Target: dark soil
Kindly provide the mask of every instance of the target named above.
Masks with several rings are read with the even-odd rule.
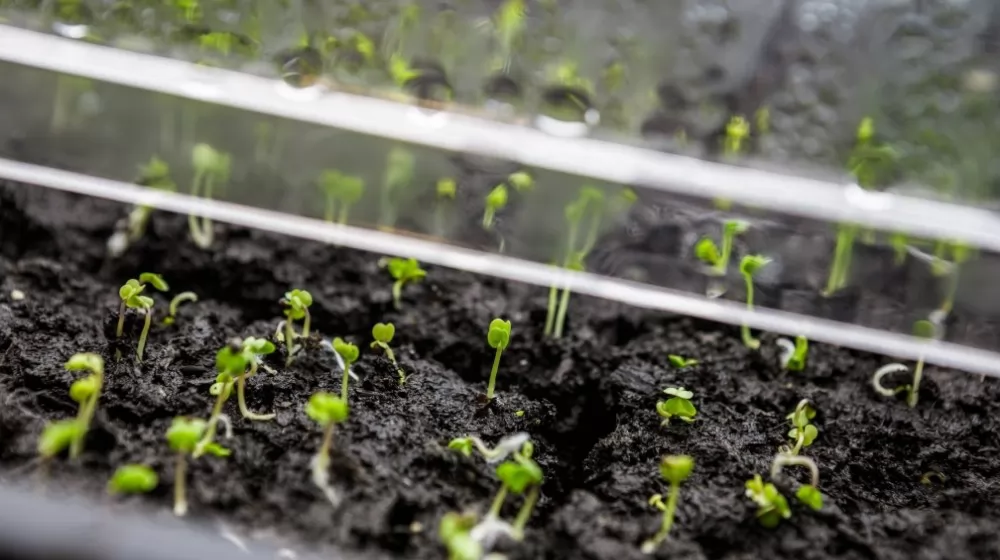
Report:
[[[873,394],[868,376],[888,359],[814,343],[805,372],[782,373],[771,335],[757,354],[742,346],[737,329],[576,296],[570,309],[569,336],[555,342],[542,337],[547,291],[430,266],[424,282],[405,287],[403,311],[392,309],[389,278],[376,265],[379,256],[219,225],[214,249],[201,252],[188,241],[185,218],[157,213],[145,238],[117,261],[105,258],[105,241],[126,209],[113,203],[9,184],[0,188],[0,473],[5,481],[44,481],[49,492],[100,496],[116,465],[146,461],[162,475],[159,489],[118,507],[151,509],[169,518],[173,471],[163,432],[176,414],[208,416],[215,352],[231,336],[270,336],[280,315],[279,296],[294,286],[314,293],[313,326],[325,335],[349,337],[363,349],[351,395],[351,419],[336,433],[331,478],[347,499],[334,510],[310,483],[308,465],[322,435],[302,411],[309,394],[320,389],[336,391],[340,384],[331,355],[314,348],[284,371],[279,356],[270,362],[280,373],[252,379],[248,393],[251,410],[278,413],[274,422],[244,422],[232,401],[227,411],[234,421],[233,457],[195,461],[190,479],[191,521],[219,520],[243,535],[274,537],[296,550],[341,550],[346,558],[443,558],[435,530],[443,512],[468,508],[485,510],[498,486],[483,460],[462,458],[445,447],[451,437],[472,433],[492,442],[511,432],[529,431],[547,480],[524,542],[501,547],[513,558],[640,559],[639,544],[658,528],[658,513],[645,504],[651,494],[666,491],[656,469],[661,454],[691,454],[698,464],[684,486],[675,529],[657,555],[664,558],[1000,558],[999,384],[990,379],[928,367],[917,409]],[[785,416],[804,397],[816,404],[819,437],[807,453],[819,463],[826,506],[816,514],[795,506],[793,518],[772,531],[759,527],[742,487],[755,472],[765,474],[788,429]],[[182,307],[176,326],[153,328],[144,364],[114,363],[107,333],[117,307],[117,286],[144,271],[162,272],[175,292],[194,289],[202,301]],[[35,457],[35,440],[45,420],[74,415],[64,360],[78,351],[101,352],[109,364],[105,394],[81,461],[58,459],[42,471]],[[484,414],[476,400],[485,387],[493,354],[485,341],[486,327],[495,315],[512,320],[514,333],[500,365],[498,406]],[[654,406],[664,387],[680,385],[694,390],[699,416],[695,424],[661,427]],[[410,378],[402,387],[386,359],[368,349],[371,325],[388,319],[397,324],[395,350]],[[668,366],[667,353],[698,358],[702,364],[681,371]],[[933,470],[945,479],[922,485],[921,476]],[[130,317],[130,340],[135,341],[139,322]],[[25,301],[11,301],[12,289],[25,291]],[[520,501],[510,499],[505,513],[512,517]],[[168,300],[157,295],[160,314]]]

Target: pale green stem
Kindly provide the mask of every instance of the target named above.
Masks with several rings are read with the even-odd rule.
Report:
[[[680,488],[680,484],[672,484],[670,490],[667,503],[664,512],[659,531],[650,539],[643,544],[642,551],[648,554],[653,552],[667,537],[672,527],[679,498]]]
[[[522,538],[523,532],[533,512],[534,507],[537,502],[539,495],[539,487],[533,486],[529,492],[524,503],[516,516],[513,526],[515,534]]]
[[[393,283],[392,289],[392,295],[394,303],[394,306],[397,310],[401,308],[401,291],[404,284],[404,280],[398,280]]]
[[[335,211],[335,198],[329,195],[326,195],[324,217],[325,221],[332,223],[334,221]]]
[[[487,391],[487,399],[492,400],[494,395],[495,383],[501,356],[503,350],[503,346],[498,346],[493,364],[490,378]]]
[[[919,396],[919,387],[921,382],[924,363],[924,359],[921,354],[918,361],[915,369],[912,383],[907,396],[907,403],[910,408],[913,408],[917,405]]]
[[[238,406],[243,417],[253,421],[267,421],[275,418],[275,414],[257,414],[250,411],[246,404],[245,395],[245,390],[246,380],[255,375],[258,368],[255,356],[250,368],[249,372],[245,372],[238,377],[237,388]]]
[[[342,202],[342,205],[339,214],[338,219],[338,223],[342,225],[346,224],[350,205],[346,203]]]
[[[230,391],[231,384],[223,384],[214,406],[206,428],[205,434],[194,450],[193,457],[197,458],[204,454],[208,445],[213,442],[216,434],[219,418],[226,400],[227,395]]]
[[[482,227],[487,230],[491,229],[493,222],[495,213],[495,209],[491,206],[486,206],[483,216],[482,223]]]
[[[124,324],[126,309],[126,302],[123,300],[120,305],[118,322],[116,332],[116,340],[120,343],[123,333]],[[120,348],[116,348],[116,360],[121,360],[121,353]]]
[[[815,462],[811,458],[796,455],[779,454],[775,458],[772,464],[771,471],[771,478],[776,480],[785,466],[799,466],[807,468],[810,472],[811,478],[811,486],[818,489],[819,483],[819,471]]]
[[[293,352],[293,330],[291,324],[292,320],[289,316],[284,323],[284,336],[286,348],[286,359],[285,368],[289,367],[293,359],[292,350]]]
[[[303,326],[300,335],[303,339],[308,338],[310,332],[311,316],[308,309],[304,309],[304,315]]]
[[[487,514],[488,517],[499,518],[505,500],[508,493],[508,489],[506,484],[503,484],[495,497]]]
[[[568,309],[568,305],[570,296],[570,292],[569,288],[564,288],[561,296],[553,334],[554,338],[560,338],[563,333],[565,319]]]
[[[151,307],[144,310],[145,314],[144,326],[140,336],[139,342],[137,348],[137,360],[140,364],[142,361],[145,345],[152,319],[152,309]]]
[[[349,377],[350,371],[350,363],[345,361],[343,375],[342,379],[341,394],[341,399],[345,402],[347,402],[348,396]]]
[[[757,350],[761,342],[753,337],[749,326],[745,322],[741,327],[741,334],[745,345],[752,350]],[[752,312],[753,309],[753,282],[752,275],[744,274],[745,279],[747,296],[747,309]]]
[[[558,294],[558,289],[556,285],[551,285],[548,300],[548,308],[544,334],[545,336],[549,336],[552,334],[554,326],[557,308]]]
[[[186,481],[187,463],[185,453],[178,453],[176,458],[175,469],[174,500],[174,506],[173,511],[176,516],[181,517],[186,515],[188,507],[186,499]]]
[[[87,433],[93,418],[102,389],[103,385],[103,372],[93,372],[97,381],[93,396],[81,405],[77,418],[78,422],[81,427],[79,434],[71,443],[70,450],[70,459],[75,459],[82,453]]]

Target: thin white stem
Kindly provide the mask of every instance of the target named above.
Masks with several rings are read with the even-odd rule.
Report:
[[[891,397],[904,390],[906,390],[906,386],[901,386],[891,389],[887,388],[882,384],[882,380],[885,376],[893,373],[910,371],[906,365],[899,363],[890,363],[880,368],[873,374],[872,381],[873,389],[880,394],[887,397]]]
[[[818,489],[819,481],[819,472],[818,467],[812,459],[803,456],[782,454],[778,454],[773,461],[771,469],[771,478],[776,479],[780,476],[783,468],[787,466],[801,466],[809,469],[811,477],[811,486]]]

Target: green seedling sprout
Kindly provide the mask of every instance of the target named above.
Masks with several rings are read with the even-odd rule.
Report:
[[[78,458],[83,449],[86,436],[95,413],[103,386],[104,378],[104,361],[100,356],[90,353],[80,353],[72,356],[65,364],[65,369],[69,371],[89,372],[87,376],[76,380],[72,383],[69,392],[71,397],[79,406],[75,427],[76,433],[70,444],[70,459]]]
[[[169,287],[160,275],[148,272],[140,274],[139,279],[129,279],[119,290],[120,304],[118,320],[116,331],[116,340],[120,341],[123,335],[125,314],[128,308],[139,310],[145,315],[144,325],[137,348],[137,361],[141,363],[147,336],[151,324],[154,299],[141,295],[147,284],[162,292],[168,291]],[[121,350],[116,348],[116,360],[121,358]]]
[[[730,261],[734,237],[747,231],[749,227],[749,223],[739,220],[728,220],[723,225],[721,250],[710,237],[702,237],[696,244],[694,249],[696,257],[701,261],[711,266],[710,272],[716,276],[725,276]]]
[[[504,460],[513,453],[523,448],[525,444],[529,442],[529,435],[523,432],[519,432],[504,437],[492,449],[476,436],[468,436],[452,439],[448,445],[448,449],[455,451],[466,457],[471,457],[473,450],[478,451],[487,463],[491,464]]]
[[[524,171],[519,171],[509,175],[507,181],[515,190],[517,192],[525,192],[533,190],[534,186],[534,179],[530,174]]]
[[[753,501],[758,507],[756,516],[761,525],[767,528],[774,528],[784,519],[790,519],[791,511],[787,500],[778,490],[773,483],[765,483],[760,474],[755,474],[753,479],[746,482],[745,487],[745,495]]]
[[[753,277],[758,271],[771,262],[771,259],[758,255],[747,255],[740,261],[740,272],[744,278],[746,286],[746,292],[747,310],[753,311]],[[745,345],[752,350],[758,350],[761,341],[753,337],[749,326],[745,322],[741,328],[741,334]]]
[[[337,336],[332,343],[333,350],[343,359],[344,367],[341,390],[341,398],[345,403],[348,402],[348,387],[351,365],[357,361],[359,357],[359,350],[357,346],[351,343],[345,341]]]
[[[698,364],[700,362],[696,359],[686,358],[682,356],[674,354],[669,354],[668,359],[669,363],[674,367],[683,369],[684,368],[690,367]]]
[[[329,393],[321,391],[311,395],[305,407],[305,411],[308,417],[314,421],[323,429],[324,435],[321,445],[311,462],[312,479],[314,484],[321,489],[330,502],[335,506],[339,503],[339,497],[329,482],[330,449],[332,445],[335,426],[346,421],[349,415],[349,406],[346,399],[337,397]]]
[[[805,368],[808,351],[808,339],[804,336],[798,335],[795,339],[794,343],[788,339],[784,338],[777,339],[776,344],[781,348],[780,361],[783,369],[791,371],[801,371]]]
[[[311,316],[308,309],[313,304],[313,298],[307,290],[294,289],[285,293],[279,303],[285,308],[283,312],[286,318],[282,323],[283,331],[283,338],[286,348],[286,359],[285,368],[289,367],[299,346],[294,345],[294,338],[308,339],[310,331]],[[294,322],[298,320],[302,320],[302,328],[301,333],[295,334]]]
[[[198,301],[198,295],[190,291],[185,291],[172,298],[169,304],[169,315],[163,319],[162,323],[169,326],[174,324],[176,320],[176,316],[180,305],[185,302],[191,302],[193,303]]]
[[[723,148],[724,154],[728,157],[735,157],[744,151],[744,142],[749,138],[751,129],[749,122],[742,116],[737,115],[732,117],[727,124],[725,130],[725,137],[723,143]]]
[[[107,488],[109,494],[136,494],[147,493],[155,489],[159,481],[157,474],[149,466],[138,464],[131,464],[119,467],[109,481]]]
[[[823,498],[818,488],[819,480],[819,471],[815,462],[808,457],[783,454],[778,454],[772,463],[771,472],[771,476],[772,480],[776,480],[781,474],[783,468],[789,466],[800,466],[809,469],[811,477],[810,484],[801,485],[796,492],[796,498],[802,503],[811,509],[817,511],[821,509],[823,504]]]
[[[333,222],[337,203],[340,202],[340,209],[336,219],[338,224],[346,224],[350,208],[363,196],[365,185],[363,178],[343,174],[337,171],[327,170],[322,173],[319,180],[319,185],[325,196],[326,201],[324,215],[326,221]]]
[[[131,210],[126,219],[109,239],[107,244],[110,255],[117,257],[124,253],[130,244],[136,242],[144,236],[154,207],[146,205],[138,205]],[[153,156],[148,163],[140,166],[139,175],[136,184],[149,188],[173,192],[177,190],[176,185],[170,177],[169,166],[157,156]]]
[[[404,286],[407,282],[416,282],[421,280],[426,277],[426,271],[421,268],[419,262],[415,259],[411,258],[405,259],[396,257],[381,261],[379,265],[384,265],[388,270],[390,274],[395,281],[392,287],[392,294],[395,309],[401,309],[401,293]]]
[[[906,365],[899,363],[891,363],[883,366],[874,372],[871,382],[875,391],[881,395],[888,397],[892,397],[902,392],[907,392],[907,403],[910,408],[914,408],[918,402],[919,391],[924,365],[924,359],[921,353],[916,366],[911,383],[898,386],[894,388],[887,388],[882,382],[883,378],[889,374],[910,371]],[[913,331],[914,336],[926,339],[936,338],[937,328],[931,321],[921,320],[915,323]]]
[[[476,523],[476,518],[474,514],[462,514],[454,512],[448,512],[443,517],[439,525],[438,536],[448,552],[448,560],[480,560],[484,553],[482,545],[470,534]]]
[[[230,156],[216,150],[207,144],[201,143],[194,146],[192,150],[192,163],[194,170],[194,176],[191,187],[191,196],[202,196],[207,199],[211,199],[216,185],[221,187],[228,180],[230,173]],[[189,228],[192,239],[199,248],[206,249],[211,246],[214,236],[212,221],[208,218],[189,215]]]
[[[268,340],[253,337],[249,337],[244,340],[234,339],[217,353],[216,360],[216,368],[219,373],[227,373],[236,380],[238,403],[239,409],[243,417],[253,421],[267,421],[274,418],[275,414],[257,414],[250,411],[246,405],[245,392],[246,381],[257,373],[260,362],[260,356],[268,355],[276,351],[275,345]]]
[[[492,229],[496,212],[503,209],[507,205],[508,199],[508,192],[506,184],[501,184],[494,187],[487,196],[485,200],[485,207],[482,221],[482,225],[484,229],[488,230]]]
[[[487,400],[492,400],[494,396],[495,383],[501,356],[504,349],[508,346],[511,332],[511,322],[503,320],[499,318],[494,318],[489,325],[487,340],[490,347],[496,349],[495,357],[492,368],[486,396]]]
[[[68,448],[85,433],[81,428],[80,422],[76,419],[66,419],[47,423],[40,435],[37,444],[37,452],[42,459],[49,459],[53,458]]]
[[[656,405],[656,410],[659,416],[663,418],[661,426],[668,426],[672,418],[676,418],[688,423],[694,422],[697,411],[690,399],[693,397],[693,393],[682,387],[669,387],[662,392],[672,397],[664,401],[658,401]]]
[[[522,495],[527,491],[525,500],[515,519],[512,528],[513,537],[518,541],[522,540],[524,530],[539,497],[540,487],[543,480],[543,472],[536,462],[532,460],[533,446],[530,441],[523,444],[520,452],[513,453],[513,458],[498,465],[496,469],[496,473],[502,484],[485,518],[494,520],[499,518],[503,504],[508,494]]]
[[[400,385],[405,384],[406,376],[403,370],[399,366],[396,360],[394,353],[389,345],[394,337],[395,329],[393,323],[377,323],[372,329],[372,335],[374,340],[369,347],[374,348],[381,348],[396,369],[399,376],[399,381]]]
[[[664,456],[661,461],[659,469],[663,479],[671,485],[665,504],[661,494],[655,494],[650,498],[648,504],[663,512],[663,517],[659,531],[651,538],[642,543],[641,549],[644,554],[653,554],[668,536],[673,523],[679,498],[681,484],[690,476],[694,466],[694,461],[692,457],[684,455]]]
[[[414,171],[414,156],[409,150],[399,147],[394,147],[387,156],[387,162],[380,202],[380,225],[391,226],[395,223],[396,215],[396,196],[398,192],[406,188],[411,182]]]
[[[792,426],[787,435],[792,442],[792,445],[783,449],[782,453],[788,455],[798,455],[803,448],[811,446],[818,435],[818,431],[815,425],[811,424],[811,420],[815,417],[816,412],[807,399],[802,399],[797,405],[794,411],[786,416]]]
[[[176,452],[174,480],[174,514],[179,517],[186,515],[188,508],[186,497],[187,467],[187,457],[190,455],[194,456],[207,429],[207,425],[204,420],[196,418],[175,417],[166,433],[166,438],[171,449]],[[225,458],[231,454],[229,450],[215,443],[212,443],[205,447],[205,451],[217,457]]]
[[[219,446],[214,441],[216,434],[219,421],[225,422],[228,432],[229,421],[227,416],[223,414],[223,407],[231,395],[234,383],[234,378],[232,373],[227,369],[219,372],[215,381],[210,387],[209,393],[216,398],[211,414],[201,437],[192,453],[193,458],[198,458],[207,453],[215,454],[214,450]],[[217,355],[217,368],[221,365],[229,365],[224,359],[220,365],[219,357],[227,348],[223,348]]]

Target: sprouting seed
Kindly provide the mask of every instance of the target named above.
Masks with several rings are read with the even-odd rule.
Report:
[[[808,351],[808,339],[802,335],[797,335],[794,343],[786,338],[781,338],[777,339],[776,344],[781,348],[780,361],[783,369],[791,371],[801,371],[805,368]]]
[[[662,478],[669,483],[670,487],[666,503],[662,500],[662,495],[656,494],[651,497],[648,503],[663,512],[663,516],[660,529],[653,537],[645,541],[640,548],[644,554],[652,554],[668,536],[674,520],[679,497],[681,483],[689,477],[694,467],[694,461],[692,457],[685,455],[663,456],[659,468]]]
[[[395,309],[401,309],[401,293],[403,288],[406,283],[419,281],[426,277],[426,271],[421,268],[419,263],[416,259],[410,258],[405,259],[396,257],[380,261],[380,266],[385,266],[395,281],[392,287],[392,295]]]
[[[743,145],[750,134],[750,123],[743,117],[738,115],[732,117],[728,123],[725,130],[724,147],[724,153],[728,156],[734,156],[740,154],[744,150]]]
[[[308,417],[320,425],[324,433],[322,443],[316,454],[311,461],[312,477],[313,482],[321,489],[332,504],[337,506],[339,499],[336,492],[329,483],[330,450],[332,445],[335,426],[346,421],[349,415],[349,406],[346,399],[339,398],[329,393],[321,391],[313,394],[305,406],[305,411]]]
[[[746,286],[746,292],[747,310],[753,311],[753,277],[758,271],[771,262],[771,259],[758,255],[747,255],[741,260],[740,267],[740,271],[744,278]],[[749,326],[745,322],[741,328],[741,334],[745,345],[752,350],[757,350],[760,345],[760,341],[752,336]]]
[[[816,411],[811,405],[807,399],[802,399],[797,405],[794,411],[786,416],[792,426],[787,435],[792,442],[791,447],[785,449],[783,454],[792,455],[798,455],[803,448],[811,446],[818,435],[818,430],[811,422],[816,415]]]
[[[136,464],[120,466],[113,475],[108,484],[108,492],[112,494],[132,494],[147,493],[151,491],[158,485],[159,479],[155,471],[146,465]]]
[[[532,190],[534,187],[534,179],[530,174],[524,171],[519,171],[509,175],[507,179],[508,183],[518,192],[524,192]]]
[[[492,229],[495,213],[505,207],[508,201],[508,192],[505,184],[500,184],[493,188],[487,196],[486,199],[482,223],[483,228],[487,230]]]
[[[517,540],[523,539],[524,530],[540,495],[540,486],[543,480],[543,473],[539,465],[531,458],[534,448],[530,441],[523,444],[520,452],[515,452],[512,459],[499,464],[496,468],[496,473],[502,484],[487,514],[487,519],[498,519],[504,502],[508,494],[522,495],[527,492],[525,500],[512,525],[512,536]]]
[[[37,451],[40,457],[44,459],[50,459],[56,456],[64,450],[68,448],[85,433],[81,428],[81,423],[76,419],[66,419],[47,423],[40,434],[37,445]]]
[[[907,405],[912,408],[917,405],[919,394],[919,388],[922,377],[924,362],[923,356],[921,353],[916,366],[911,383],[898,386],[890,389],[883,385],[882,379],[889,374],[909,371],[908,367],[900,363],[893,363],[883,366],[874,372],[872,379],[872,385],[876,392],[884,396],[891,397],[902,392],[907,392]],[[931,321],[921,320],[914,324],[913,334],[917,337],[927,339],[937,338],[939,329]]]
[[[758,521],[766,528],[774,528],[784,519],[789,519],[791,515],[791,510],[786,499],[780,492],[773,483],[765,483],[760,474],[755,474],[753,478],[745,483],[745,495],[753,501],[758,507],[756,514]]]
[[[469,436],[451,439],[447,447],[467,457],[472,455],[473,450],[478,451],[487,463],[495,463],[503,460],[523,447],[530,440],[529,433],[519,432],[503,437],[492,449],[476,436]]]
[[[772,480],[777,480],[781,473],[783,468],[789,466],[799,466],[807,468],[811,474],[810,483],[802,485],[796,490],[796,498],[802,503],[811,509],[817,511],[821,509],[823,504],[823,498],[818,488],[819,480],[819,471],[815,462],[808,457],[783,454],[779,453],[772,462],[771,475]]]
[[[152,309],[154,302],[152,298],[142,295],[146,285],[152,285],[155,289],[164,292],[170,288],[160,275],[148,272],[140,274],[139,279],[131,279],[119,288],[120,305],[118,321],[116,331],[116,340],[120,341],[123,334],[125,314],[127,308],[139,310],[146,316],[137,349],[137,361],[141,362],[146,341],[152,319]],[[120,359],[121,355],[120,349],[116,349],[116,359]]]
[[[491,322],[489,326],[487,339],[490,346],[496,350],[495,358],[493,363],[486,396],[487,400],[492,400],[494,396],[495,383],[501,356],[504,349],[508,346],[511,332],[511,325],[510,320],[506,321],[499,318],[495,318]]]
[[[283,312],[286,318],[279,326],[279,331],[283,331],[282,337],[286,347],[286,359],[285,368],[289,367],[295,355],[302,346],[294,345],[295,338],[308,339],[310,331],[311,316],[308,309],[313,304],[313,298],[307,290],[294,289],[285,293],[279,303],[285,308]],[[302,329],[300,333],[295,333],[294,324],[296,320],[302,320]]]
[[[448,560],[481,560],[484,554],[482,544],[472,536],[471,532],[476,523],[476,516],[472,514],[461,514],[454,512],[448,512],[443,516],[439,525],[438,536],[448,552]]]
[[[682,387],[670,387],[662,391],[672,397],[664,401],[658,401],[656,405],[656,412],[664,419],[660,425],[667,426],[672,418],[677,418],[685,422],[690,423],[694,422],[697,411],[690,399],[693,397],[693,393]]]
[[[249,337],[243,340],[234,339],[226,346],[219,350],[216,356],[216,368],[218,373],[227,373],[236,380],[238,404],[241,414],[245,418],[256,421],[266,421],[274,418],[275,414],[257,414],[250,411],[246,405],[245,392],[246,381],[256,375],[260,362],[260,356],[268,355],[276,351],[275,345],[267,340],[253,337]]]
[[[357,346],[351,343],[345,341],[337,336],[332,343],[333,350],[343,359],[344,367],[341,390],[341,398],[346,404],[348,401],[348,387],[351,365],[357,361],[359,357],[359,350]]]
[[[394,337],[395,329],[394,325],[391,323],[377,323],[372,329],[372,335],[374,340],[369,347],[374,348],[380,348],[385,352],[387,357],[397,370],[400,385],[406,384],[406,376],[403,370],[399,366],[396,360],[394,353],[389,345]]]
[[[163,325],[174,325],[180,304],[187,302],[198,302],[198,295],[190,291],[186,291],[176,295],[169,303],[169,315],[163,319]]]

